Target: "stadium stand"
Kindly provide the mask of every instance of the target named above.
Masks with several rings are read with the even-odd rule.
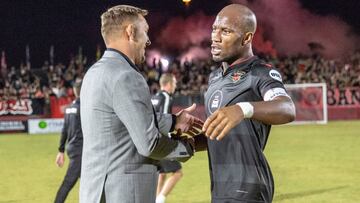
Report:
[[[27,64],[21,64],[17,67],[13,66],[7,67],[2,64],[0,74],[0,113],[1,119],[8,115],[41,115],[47,117],[60,118],[63,116],[61,110],[65,108],[74,97],[71,86],[76,81],[82,80],[87,67],[92,64],[87,63],[86,57],[77,55],[73,57],[68,61],[64,63],[51,64],[47,61],[39,68],[34,67],[30,68]],[[274,57],[267,55],[259,56],[281,71],[283,75],[284,84],[322,83],[326,83],[327,89],[327,100],[329,112],[329,119],[353,119],[360,118],[360,51],[356,51],[350,55],[340,59],[326,59],[320,56],[305,56],[301,55],[293,56],[284,56]],[[216,69],[218,65],[214,63],[210,60],[192,61],[181,62],[174,59],[165,70],[160,62],[147,65],[145,64],[139,67],[141,72],[148,82],[151,92],[154,93],[159,90],[158,80],[161,74],[166,71],[172,73],[177,77],[178,87],[175,93],[175,106],[184,106],[194,102],[199,103],[203,103],[203,94],[207,88],[207,80],[208,76],[212,70]],[[331,108],[339,108],[337,107],[347,108],[341,110],[352,113],[352,116],[342,114],[338,115],[338,111],[334,112]]]

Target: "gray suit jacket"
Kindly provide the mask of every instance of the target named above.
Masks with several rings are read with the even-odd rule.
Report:
[[[165,158],[185,161],[191,157],[192,153],[191,147],[186,143],[171,139],[166,136],[172,125],[171,114],[158,115],[158,128],[156,128],[150,92],[146,81],[127,57],[119,52],[112,50],[107,50],[101,59],[90,68],[84,78],[81,91],[81,118],[84,142],[83,149],[80,189],[80,203],[98,203],[104,191],[106,203],[150,203],[155,202],[155,193],[157,181],[157,160]]]

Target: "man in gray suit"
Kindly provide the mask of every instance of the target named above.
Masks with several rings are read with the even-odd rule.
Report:
[[[193,126],[202,125],[202,121],[188,114],[195,109],[195,105],[175,115],[168,114],[156,115],[152,107],[150,91],[145,80],[134,64],[143,63],[145,56],[145,49],[150,43],[147,33],[149,27],[144,17],[148,11],[125,5],[120,5],[110,8],[101,15],[101,32],[107,48],[102,58],[91,67],[84,77],[81,94],[81,119],[84,139],[80,187],[80,203],[98,203],[101,199],[109,203],[151,203],[155,202],[157,178],[157,168],[158,160],[163,159],[186,161],[193,155],[193,143],[189,140],[173,140],[166,136],[172,130],[195,132]]]

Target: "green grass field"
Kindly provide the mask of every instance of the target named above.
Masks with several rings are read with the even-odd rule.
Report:
[[[291,125],[279,126],[274,127],[270,136],[265,153],[272,168],[276,185],[274,202],[288,203],[345,203],[360,202],[360,121],[352,121],[350,122],[332,122],[327,125],[301,125],[295,126]],[[56,192],[66,171],[66,167],[61,169],[57,168],[54,161],[57,153],[58,135],[39,135],[14,134],[10,135],[0,135],[0,203],[46,203],[53,202]],[[193,159],[184,164],[184,176],[177,186],[168,198],[168,203],[210,203],[208,165],[206,153],[197,153]],[[78,202],[78,183],[68,198],[68,202]]]

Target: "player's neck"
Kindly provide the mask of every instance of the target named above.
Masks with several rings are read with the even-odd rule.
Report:
[[[254,56],[252,53],[250,54],[245,55],[247,56],[243,56],[237,59],[230,63],[228,62],[222,62],[222,65],[223,73],[225,73],[229,67],[233,66],[237,64],[243,63],[243,62],[248,60],[249,59]]]
[[[169,90],[165,88],[161,88],[161,91],[163,91],[170,95],[170,91]]]

